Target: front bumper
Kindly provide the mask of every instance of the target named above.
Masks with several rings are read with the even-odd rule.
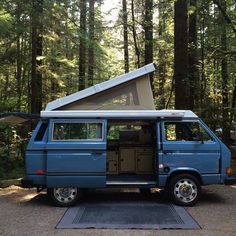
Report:
[[[226,179],[225,180],[225,185],[232,185],[236,184],[236,178],[234,177],[230,177]]]

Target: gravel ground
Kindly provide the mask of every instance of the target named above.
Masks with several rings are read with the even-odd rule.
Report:
[[[0,235],[8,236],[15,235],[19,236],[30,235],[63,235],[98,236],[103,235],[107,236],[126,235],[130,236],[143,235],[147,236],[158,235],[180,235],[178,236],[187,235],[208,235],[221,236],[236,235],[236,186],[221,186],[216,185],[204,187],[202,197],[197,205],[191,208],[187,208],[188,211],[200,225],[203,228],[199,230],[110,230],[86,229],[82,230],[78,229],[69,230],[65,229],[61,230],[55,228],[56,225],[66,211],[66,208],[52,207],[49,203],[45,193],[36,194],[34,189],[28,190],[13,186],[5,189],[0,189]],[[119,196],[125,200],[128,196],[132,196],[133,199],[140,198],[140,194],[134,193],[128,193],[134,195],[127,195],[127,193],[117,193],[117,192],[109,192],[105,194],[100,193],[100,197],[108,198],[109,199],[113,196]],[[95,196],[93,192],[88,192],[87,197]],[[160,195],[153,194],[151,198],[160,198]]]

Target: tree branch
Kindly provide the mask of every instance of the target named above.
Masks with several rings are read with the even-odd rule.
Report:
[[[220,4],[221,3],[217,0],[213,0],[213,2],[216,6],[217,4],[217,6],[224,18],[226,22],[230,25],[232,29],[236,36],[236,30],[232,21],[224,10]]]

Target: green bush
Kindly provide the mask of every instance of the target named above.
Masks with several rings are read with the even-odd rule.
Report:
[[[16,126],[6,123],[4,123],[0,122],[0,177],[1,179],[12,178],[16,178],[20,177],[24,175],[24,158],[25,154],[26,146],[28,142],[28,135],[30,127],[23,125],[19,126],[21,125]]]

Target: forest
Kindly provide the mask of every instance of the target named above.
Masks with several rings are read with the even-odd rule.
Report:
[[[154,62],[159,70],[151,76],[152,88],[155,101],[156,109],[189,109],[195,112],[214,130],[222,130],[222,139],[227,144],[231,144],[230,133],[235,128],[236,113],[236,0],[61,0],[0,0],[0,113],[9,112],[27,112],[37,114],[44,109],[46,104],[54,99],[68,95],[116,76],[133,70],[149,63]],[[7,170],[22,166],[25,146],[32,129],[32,124],[14,126],[0,121],[0,178],[6,175]]]

